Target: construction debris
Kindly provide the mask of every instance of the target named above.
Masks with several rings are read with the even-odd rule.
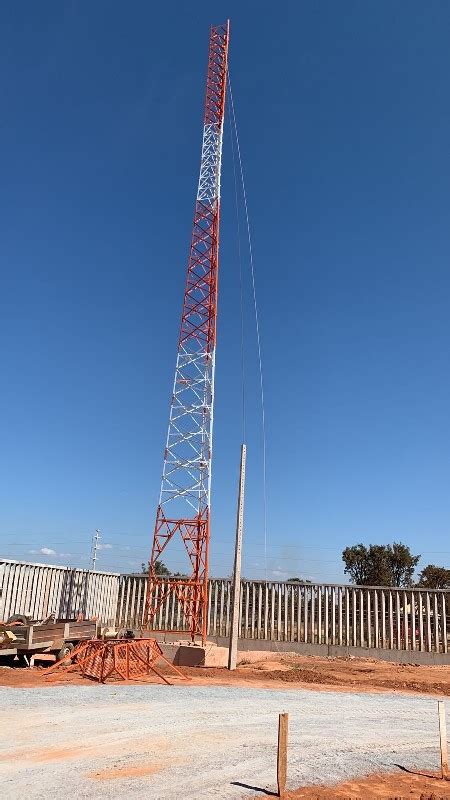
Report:
[[[12,630],[8,629],[4,623],[0,623],[0,648],[6,648],[10,647],[12,643],[16,640],[16,637]]]

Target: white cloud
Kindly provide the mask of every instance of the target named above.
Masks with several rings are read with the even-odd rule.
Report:
[[[72,555],[71,553],[67,553],[63,552],[59,553],[52,549],[47,547],[44,547],[38,550],[36,549],[32,549],[28,551],[29,554],[38,555],[44,555],[48,556],[53,555],[61,557],[71,557]]]
[[[113,545],[109,543],[99,543],[97,547],[98,550],[102,550],[113,549]]]
[[[280,569],[274,569],[276,570],[271,570],[270,574],[275,578],[278,578],[283,579],[286,577],[288,573]]]

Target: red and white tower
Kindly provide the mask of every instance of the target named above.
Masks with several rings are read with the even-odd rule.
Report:
[[[159,502],[157,510],[147,589],[145,623],[155,629],[155,615],[171,594],[179,601],[192,640],[197,634],[206,639],[207,608],[208,555],[210,534],[210,503],[216,333],[221,161],[227,70],[229,27],[228,23],[212,27],[210,33],[201,163],[181,320],[181,325]],[[155,566],[173,537],[182,540],[190,561],[192,574],[188,578],[163,580],[156,574]]]

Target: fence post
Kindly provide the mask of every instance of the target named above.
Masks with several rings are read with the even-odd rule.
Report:
[[[450,779],[448,768],[448,754],[447,745],[446,726],[445,703],[442,701],[438,701],[439,726],[440,742],[441,770],[442,778],[446,780]]]
[[[278,794],[281,799],[285,798],[285,793],[287,774],[287,755],[288,733],[288,713],[279,713],[278,740],[277,767],[277,774]]]

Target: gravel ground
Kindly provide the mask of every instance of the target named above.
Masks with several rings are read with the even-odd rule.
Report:
[[[246,689],[226,687],[169,687],[154,685],[110,685],[102,686],[57,686],[29,689],[0,689],[1,728],[0,741],[0,782],[2,798],[43,798],[73,795],[79,798],[124,798],[169,800],[249,797],[257,794],[251,787],[275,789],[276,747],[278,712],[288,711],[290,716],[288,788],[320,782],[331,783],[372,772],[394,771],[396,764],[423,770],[437,770],[439,758],[436,699],[396,695]]]

